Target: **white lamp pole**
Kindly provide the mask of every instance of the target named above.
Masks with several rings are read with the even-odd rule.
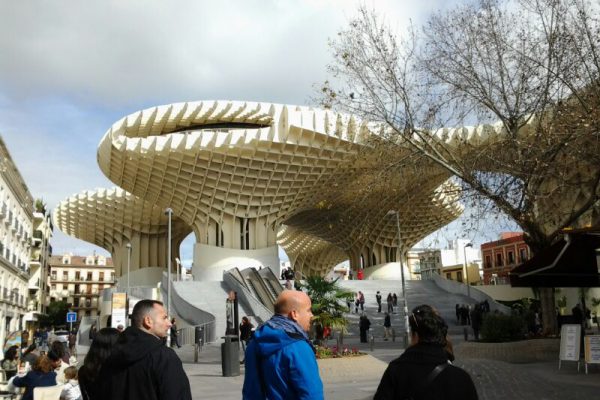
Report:
[[[401,244],[400,226],[399,219],[399,211],[389,210],[388,215],[396,214],[397,236],[397,256],[399,260],[400,270],[401,274],[402,294],[404,305],[403,309],[404,315],[405,326],[404,339],[404,344],[405,348],[408,344],[408,340],[410,335],[410,330],[408,312],[408,307],[406,294],[405,281]]]
[[[471,247],[473,246],[472,243],[468,243],[464,245],[463,249],[464,257],[465,271],[466,275],[467,291],[467,297],[471,298],[470,297],[470,286],[469,273],[466,255],[466,249],[467,247]]]
[[[171,222],[173,210],[171,208],[167,208],[166,213],[168,217],[168,241],[167,245],[168,249],[167,260],[167,313],[171,317]]]
[[[127,243],[126,247],[127,249],[127,287],[126,291],[127,297],[129,297],[130,291],[130,269],[131,255],[132,247],[131,243]]]

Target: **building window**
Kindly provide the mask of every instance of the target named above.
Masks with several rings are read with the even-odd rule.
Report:
[[[502,254],[498,253],[497,255],[496,253],[496,266],[498,267],[503,266]]]
[[[99,279],[100,281],[104,281],[104,272],[100,272],[99,275]]]
[[[459,282],[463,282],[462,271],[457,271],[457,281]]]
[[[523,248],[519,250],[520,256],[520,262],[522,263],[526,261],[527,259],[527,250],[524,248]]]
[[[446,279],[451,280],[452,280],[452,274],[450,273],[446,273]]]
[[[92,281],[92,272],[87,272],[87,281]]]
[[[63,280],[66,280],[64,281],[68,280],[68,273],[67,271],[63,271]]]
[[[515,263],[515,259],[513,251],[509,251],[507,255],[508,255],[508,265],[511,265]]]

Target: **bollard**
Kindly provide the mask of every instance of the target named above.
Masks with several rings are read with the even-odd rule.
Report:
[[[463,328],[464,340],[466,341],[470,340],[468,338],[469,332],[468,334],[468,329],[466,326]]]
[[[370,350],[373,351],[374,349],[374,341],[375,343],[374,335],[371,335],[370,338]]]
[[[396,330],[392,328],[392,341],[395,342],[395,338],[396,336],[395,331]]]

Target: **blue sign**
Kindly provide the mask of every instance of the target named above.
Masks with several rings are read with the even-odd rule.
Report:
[[[77,321],[77,313],[75,312],[67,312],[66,318],[66,322],[69,323],[73,323]]]

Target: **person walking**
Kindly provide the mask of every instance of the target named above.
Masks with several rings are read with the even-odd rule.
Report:
[[[88,335],[90,343],[92,343],[95,338],[97,332],[96,323],[92,324],[89,330],[89,335]]]
[[[254,326],[250,321],[248,317],[244,316],[239,326],[240,334],[240,339],[242,347],[243,356],[244,356],[247,345],[252,336],[252,330]],[[241,362],[242,363],[246,362],[243,359]]]
[[[396,307],[397,307],[397,304],[398,298],[396,294],[397,293],[393,293],[392,297],[393,299],[393,306]]]
[[[365,299],[364,295],[362,291],[359,291],[358,294],[359,299],[359,303],[361,310],[361,312],[364,311],[364,307]]]
[[[390,335],[391,337],[391,319],[390,314],[386,312],[385,314],[384,323],[384,340],[387,341],[389,337]]]
[[[378,307],[378,313],[381,313],[382,303],[382,297],[379,290],[378,292],[377,290],[376,296],[376,300]]]
[[[367,343],[368,341],[367,337],[370,327],[371,323],[367,316],[363,313],[360,318],[359,320],[360,342],[363,343]]]
[[[386,298],[387,306],[387,312],[390,314],[394,313],[393,312],[393,298],[391,293],[388,293],[387,300]]]
[[[173,350],[165,345],[165,341],[171,327],[171,323],[162,302],[154,300],[146,299],[136,303],[132,313],[132,325],[120,334],[110,356],[101,368],[98,380],[99,386],[99,398],[115,400],[135,399],[158,400],[176,399],[181,400],[191,400],[191,391],[189,381],[179,358]]]
[[[474,340],[478,341],[483,318],[482,306],[480,304],[476,304],[474,307],[473,311],[471,313],[471,326],[473,330],[474,338]]]
[[[179,344],[178,335],[179,334],[176,323],[176,319],[173,317],[171,320],[170,335],[171,343],[171,347],[178,346],[176,347],[181,348],[181,345]]]
[[[448,326],[435,309],[427,305],[422,305],[415,308],[409,316],[409,323],[411,331],[411,344],[400,357],[390,363],[383,375],[373,400],[386,400],[412,398],[427,399],[470,400],[477,400],[478,396],[473,381],[466,371],[449,363],[450,354],[446,351]]]
[[[256,330],[246,349],[245,358],[246,367],[242,394],[244,400],[252,400],[267,399],[271,400],[290,399],[309,399],[320,400],[324,399],[323,388],[315,355],[315,350],[311,343],[307,334],[310,328],[312,319],[311,300],[305,292],[284,290],[278,297],[274,307],[275,315]]]

